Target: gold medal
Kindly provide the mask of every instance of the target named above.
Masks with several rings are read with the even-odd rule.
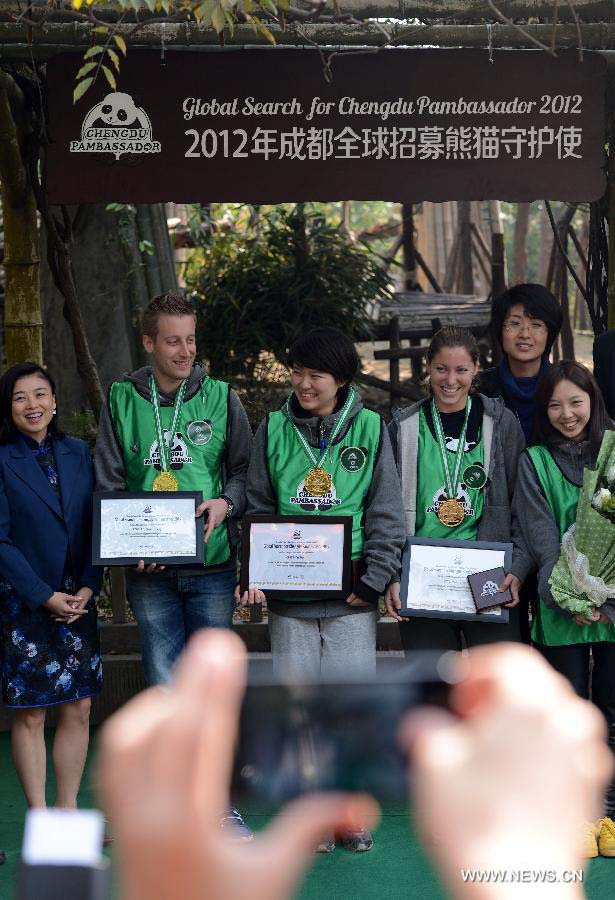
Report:
[[[179,482],[175,475],[174,475],[169,471],[164,471],[157,475],[153,482],[152,489],[157,492],[166,491],[179,491]]]
[[[457,499],[448,499],[440,504],[437,513],[439,519],[446,527],[454,527],[460,524],[465,519],[465,511],[463,505]]]
[[[162,471],[155,477],[152,486],[152,490],[158,492],[176,492],[180,490],[179,480],[169,469],[172,458],[171,450],[173,437],[177,432],[181,408],[186,387],[187,379],[182,382],[177,391],[172,422],[169,431],[169,443],[165,438],[160,416],[160,403],[157,385],[152,373],[149,379],[149,383],[151,404],[154,412],[159,460]]]
[[[314,466],[307,474],[304,481],[304,486],[309,495],[318,497],[326,495],[331,490],[332,484],[332,476],[325,470],[318,466]]]

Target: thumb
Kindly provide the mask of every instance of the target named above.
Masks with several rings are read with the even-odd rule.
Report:
[[[272,895],[285,896],[290,894],[297,880],[313,860],[313,855],[318,842],[328,833],[346,833],[373,828],[378,822],[380,810],[376,801],[368,795],[327,793],[319,795],[313,794],[295,801],[287,805],[268,828],[262,841],[278,859],[284,859],[285,865],[275,870],[278,882]]]

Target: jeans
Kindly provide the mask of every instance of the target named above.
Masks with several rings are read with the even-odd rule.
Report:
[[[128,570],[126,576],[128,600],[139,626],[144,672],[149,685],[164,683],[170,679],[173,666],[191,635],[199,629],[209,627],[230,628],[235,604],[234,591],[236,581],[235,572],[230,570],[192,575],[184,575],[177,570],[147,575]]]

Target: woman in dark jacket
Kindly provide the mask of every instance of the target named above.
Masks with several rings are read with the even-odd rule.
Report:
[[[92,463],[86,443],[60,434],[56,424],[55,384],[43,368],[30,362],[13,366],[0,378],[0,634],[3,703],[13,709],[12,738],[13,759],[30,807],[46,806],[45,787],[46,760],[44,730],[46,707],[58,705],[59,716],[52,749],[57,788],[55,806],[75,807],[88,746],[90,698],[100,691],[102,676],[94,595],[100,587],[101,572],[91,566]]]

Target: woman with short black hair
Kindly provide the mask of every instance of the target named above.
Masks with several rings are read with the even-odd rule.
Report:
[[[331,374],[336,381],[348,384],[356,377],[360,364],[360,360],[353,342],[345,335],[337,329],[329,327],[318,327],[297,338],[290,347],[287,360],[290,369],[297,367],[305,367],[309,361],[309,368]]]
[[[14,762],[30,807],[45,807],[46,757],[44,734],[46,708],[57,705],[59,714],[53,745],[53,761],[56,778],[56,807],[75,807],[88,746],[90,698],[101,691],[102,672],[94,596],[100,588],[101,571],[91,566],[91,531],[93,475],[90,452],[85,442],[63,435],[57,426],[57,408],[54,381],[45,369],[34,363],[21,363],[10,368],[0,379],[0,633],[3,703],[13,710],[12,745]]]
[[[351,383],[360,362],[352,341],[336,328],[318,328],[295,340],[288,354],[291,391],[282,408],[269,414],[257,430],[246,483],[247,515],[328,515],[352,517],[353,588],[347,599],[314,599],[307,596],[289,600],[268,600],[269,624],[274,671],[280,678],[302,681],[372,680],[376,673],[376,627],[378,599],[399,568],[405,537],[400,488],[387,432],[380,415],[364,408],[360,395]],[[351,850],[369,850],[372,845],[371,835],[363,832],[345,837],[344,845]],[[240,598],[243,604],[263,601],[264,593],[253,587]],[[320,851],[331,851],[335,845],[332,837],[321,844]]]

